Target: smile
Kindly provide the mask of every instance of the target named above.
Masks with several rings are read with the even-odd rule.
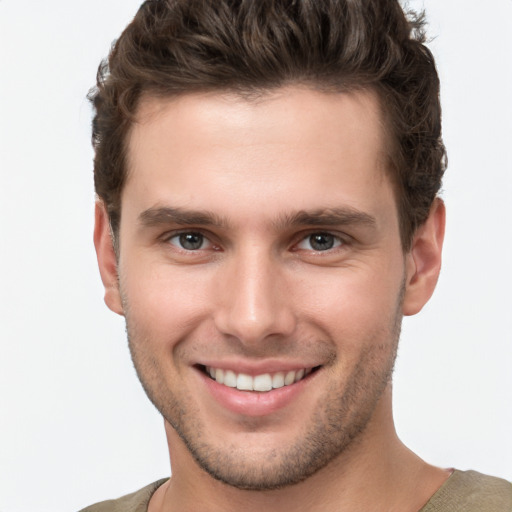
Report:
[[[241,391],[249,391],[266,392],[296,383],[306,377],[318,368],[305,368],[283,372],[268,373],[252,376],[242,373],[237,373],[231,370],[226,370],[207,366],[204,367],[207,374],[218,383],[231,388],[235,388]]]

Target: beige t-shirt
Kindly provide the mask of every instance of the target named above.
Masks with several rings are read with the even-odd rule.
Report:
[[[484,475],[474,471],[461,471],[455,470],[439,490],[435,493],[424,507],[418,512],[512,512],[512,484],[502,479]],[[146,512],[151,497],[158,487],[168,479],[162,479],[136,492],[115,500],[104,501],[81,510],[80,512]]]
[[[484,475],[475,471],[455,471],[419,512],[512,512],[512,483],[501,479]]]

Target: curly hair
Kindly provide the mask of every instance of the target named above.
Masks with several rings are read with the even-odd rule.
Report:
[[[284,86],[297,84],[329,92],[345,92],[361,89],[372,89],[378,94],[388,136],[390,140],[389,173],[395,189],[403,249],[409,250],[415,230],[425,221],[439,189],[446,166],[446,154],[441,135],[441,111],[439,97],[439,81],[433,57],[425,44],[424,15],[404,11],[397,0],[147,0],[113,46],[108,57],[99,66],[96,86],[88,93],[95,110],[92,138],[95,151],[94,172],[96,192],[107,208],[113,234],[117,236],[121,213],[121,194],[126,178],[126,143],[141,97],[146,94],[165,97],[205,91],[228,91],[247,96],[263,94]]]

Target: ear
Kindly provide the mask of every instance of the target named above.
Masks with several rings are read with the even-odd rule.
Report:
[[[108,215],[103,202],[98,200],[95,206],[95,216],[94,241],[101,278],[105,289],[105,294],[104,299],[107,306],[114,312],[123,315],[122,303],[119,288],[116,254],[114,250],[112,237]]]
[[[444,202],[440,198],[436,198],[431,208],[429,216],[423,225],[418,228],[414,236],[411,249],[406,255],[406,286],[403,305],[403,314],[407,316],[416,314],[420,311],[430,298],[436,286],[441,267],[441,259],[445,228],[445,219],[446,215]]]

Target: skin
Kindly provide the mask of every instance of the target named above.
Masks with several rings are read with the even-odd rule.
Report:
[[[149,511],[286,509],[303,510],[418,510],[449,476],[447,472],[427,465],[402,445],[395,433],[391,409],[391,379],[402,315],[416,314],[431,296],[439,274],[445,215],[443,202],[436,200],[426,223],[417,230],[410,252],[404,254],[401,244],[395,194],[385,168],[385,142],[377,97],[371,93],[327,94],[292,86],[250,101],[227,93],[193,94],[171,99],[144,98],[128,141],[128,178],[123,192],[118,256],[113,251],[107,217],[101,202],[97,204],[95,241],[108,307],[126,317],[130,348],[137,372],[146,392],[165,419],[173,476],[152,498]],[[201,370],[205,365],[257,374],[268,368],[316,368],[308,378],[295,385],[292,398],[274,407],[231,409],[212,392],[211,381]],[[249,402],[257,392],[238,392],[236,400]],[[191,250],[180,235],[187,234],[200,244]],[[319,249],[314,234],[329,243]]]

